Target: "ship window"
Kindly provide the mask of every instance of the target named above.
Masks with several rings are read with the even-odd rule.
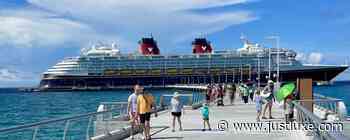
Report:
[[[168,58],[179,58],[179,56],[178,55],[174,55],[172,56],[168,56]]]
[[[158,56],[152,56],[153,59],[161,59],[165,57],[160,55]]]

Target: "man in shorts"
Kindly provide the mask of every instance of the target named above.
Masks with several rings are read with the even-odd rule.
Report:
[[[151,139],[150,132],[150,121],[151,113],[153,112],[155,113],[155,117],[157,117],[156,105],[155,104],[154,97],[150,94],[147,92],[142,92],[137,98],[137,114],[138,114],[140,118],[140,122],[144,130],[144,134],[145,140],[149,140]],[[152,109],[153,106],[153,111]]]
[[[142,89],[140,85],[135,85],[134,87],[134,91],[128,98],[128,113],[131,125],[130,135],[130,139],[134,139],[133,133],[134,133],[135,126],[138,126],[139,124],[139,119],[137,115],[137,99],[138,95],[142,92]]]

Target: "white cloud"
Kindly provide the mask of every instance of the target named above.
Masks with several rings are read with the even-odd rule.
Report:
[[[205,35],[222,30],[232,25],[244,23],[258,19],[251,11],[244,10],[224,12],[218,12],[206,14],[200,14],[191,10],[209,8],[220,6],[232,5],[250,2],[251,0],[150,0],[146,1],[134,0],[130,0],[126,1],[122,0],[106,0],[102,1],[96,0],[62,0],[58,1],[50,0],[28,0],[28,2],[43,9],[56,13],[63,16],[78,20],[90,26],[99,32],[99,34],[114,34],[136,44],[137,40],[141,37],[152,33],[157,39],[161,46],[173,46],[179,41],[183,41],[187,39],[191,39],[199,35]],[[137,46],[129,46],[135,48]]]
[[[60,18],[51,18],[52,14],[43,11],[39,11],[27,9],[25,10],[4,10],[0,11],[0,19],[1,23],[0,30],[0,35],[1,45],[7,45],[21,47],[44,46],[56,45],[60,45],[66,42],[79,35],[78,32],[92,32],[89,27],[83,24],[67,20]]]
[[[219,11],[211,12],[211,8],[222,6],[227,6],[246,3],[257,0],[150,0],[146,1],[136,0],[102,0],[27,0],[29,6],[12,8],[10,7],[0,9],[0,46],[15,47],[18,51],[30,49],[29,47],[58,47],[62,46],[69,47],[72,43],[75,46],[86,46],[92,42],[101,41],[116,41],[123,51],[131,52],[137,49],[137,40],[152,33],[162,50],[162,53],[172,52],[179,43],[190,42],[193,38],[204,35],[223,30],[227,27],[252,21],[258,19],[252,11],[244,10],[240,10],[220,12]],[[15,74],[0,68],[0,81],[20,79],[21,75]],[[31,51],[27,51],[28,59],[35,54]],[[206,10],[205,14],[197,9]],[[2,53],[6,56],[13,56],[8,54]],[[27,64],[25,59],[22,64]],[[182,46],[187,49],[190,46]],[[20,47],[27,47],[26,49]]]
[[[139,0],[130,0],[126,1],[122,0],[104,0],[103,2],[96,0],[62,0],[58,1],[50,0],[26,0],[30,3],[46,8],[57,11],[70,11],[75,7],[74,11],[78,12],[83,13],[97,12],[98,13],[102,11],[113,11],[118,12],[127,10],[133,12],[144,11],[146,8],[149,11],[177,11],[182,10],[199,9],[231,5],[245,3],[249,2],[254,0],[149,0],[145,1]],[[139,8],[137,9],[128,9],[130,8]],[[92,8],[94,9],[87,9]]]
[[[16,74],[17,73],[12,71],[11,73],[9,70],[5,69],[0,69],[0,80],[3,80],[1,81],[6,80],[17,80],[18,78]]]
[[[88,41],[107,40],[111,40],[111,36],[104,36],[103,34],[99,34],[92,28],[86,24],[81,22],[71,20],[61,17],[57,16],[56,14],[45,11],[32,9],[17,9],[15,10],[0,10],[0,20],[1,24],[0,29],[0,46],[30,47],[55,46],[55,47],[64,45],[69,47],[69,44],[76,43],[83,45],[88,43]]]
[[[301,53],[297,53],[296,60],[303,62],[301,63],[314,64],[319,64],[321,63],[323,58],[323,54],[319,52],[312,52],[308,54],[303,53],[299,52]]]
[[[35,80],[38,78],[35,78],[34,74],[33,74],[29,72],[22,72],[17,70],[6,68],[0,68],[0,81],[14,81],[31,80]]]
[[[318,52],[313,52],[309,54],[308,59],[308,63],[313,64],[320,64],[322,60],[323,56],[324,55]]]
[[[238,11],[220,12],[200,14],[191,10],[246,3],[254,0],[193,0],[189,1],[185,0],[151,0],[147,1],[131,0],[127,1],[117,0],[105,0],[102,2],[98,0],[62,0],[58,1],[52,0],[27,0],[31,6],[25,8],[5,9],[0,10],[0,46],[32,47],[51,46],[69,46],[69,44],[75,43],[85,46],[90,42],[103,41],[116,41],[123,51],[132,51],[136,49],[137,41],[140,37],[152,34],[158,41],[160,47],[164,46],[171,48],[179,42],[185,41],[188,42],[195,37],[205,35],[222,30],[232,25],[244,23],[258,19],[251,11],[242,10]]]
[[[306,54],[300,52],[298,53],[297,54],[297,55],[295,59],[299,61],[306,62],[304,61],[308,59],[306,59]]]

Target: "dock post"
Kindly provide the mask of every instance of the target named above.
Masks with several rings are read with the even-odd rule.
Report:
[[[309,101],[302,101],[301,104],[301,105],[307,109],[311,112],[313,112],[313,101],[312,103],[313,97],[313,92],[312,79],[310,78],[298,78],[297,81],[297,88],[299,92],[299,100],[307,100]]]
[[[162,96],[160,96],[159,105],[161,109],[164,109],[165,106],[164,101],[164,97]]]
[[[192,106],[193,105],[193,101],[195,97],[194,92],[191,93],[192,96],[189,96],[188,99],[188,105]]]

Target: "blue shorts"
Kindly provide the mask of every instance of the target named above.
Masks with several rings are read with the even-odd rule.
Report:
[[[257,112],[261,112],[262,108],[262,104],[256,104],[256,110]]]

